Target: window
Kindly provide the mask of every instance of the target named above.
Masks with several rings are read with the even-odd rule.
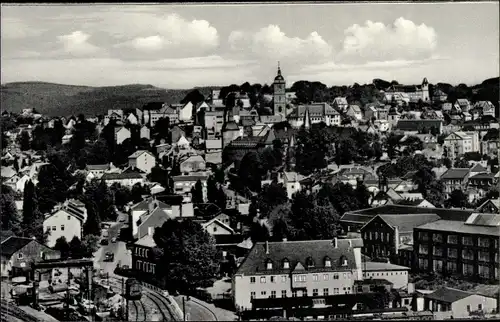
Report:
[[[426,245],[419,245],[419,254],[426,255],[428,254],[428,246]]]
[[[343,277],[344,279],[347,278],[347,273],[343,273]]]
[[[287,279],[286,275],[282,275],[284,276],[281,276],[281,279],[282,283],[285,283]]]
[[[339,279],[339,275],[335,273],[334,275],[333,273],[333,278],[334,280],[338,280]]]
[[[456,273],[457,271],[457,263],[455,262],[447,262],[447,272],[450,273]]]
[[[443,241],[442,234],[438,233],[434,233],[433,236],[433,242],[437,242],[441,243]]]
[[[338,295],[339,293],[339,288],[334,288],[334,295]]]
[[[428,241],[428,233],[426,232],[419,232],[419,240],[424,241]]]
[[[313,296],[318,296],[318,289],[313,289]]]
[[[52,226],[52,230],[55,231],[56,231],[56,226]]]
[[[378,237],[378,232],[375,232],[375,240],[378,240],[379,236]]]
[[[256,278],[254,277],[250,277],[250,283],[253,284],[256,282]]]
[[[69,214],[67,217],[67,220],[70,220],[71,216]]]
[[[324,288],[323,291],[323,296],[328,296],[329,294],[329,289],[328,288]]]
[[[489,238],[481,237],[479,237],[478,242],[479,246],[482,247],[490,247],[490,242]]]
[[[22,259],[23,258],[23,254],[22,253],[18,253],[18,259]]]
[[[266,264],[266,269],[268,270],[272,270],[273,266],[272,262],[268,260]]]
[[[464,275],[468,276],[473,275],[474,271],[474,268],[472,264],[463,264],[463,272],[462,270],[463,275]]]
[[[307,278],[306,280],[306,275],[300,275],[300,281],[302,282],[306,282]]]
[[[478,253],[478,257],[480,261],[488,261],[489,263],[490,259],[490,253],[487,251],[479,251]]]
[[[441,273],[443,268],[443,261],[441,260],[434,260],[433,263],[433,268],[434,272]]]
[[[264,276],[260,278],[260,283],[266,283],[266,277]]]
[[[275,276],[271,276],[270,279],[271,283],[275,283]]]
[[[51,229],[51,227],[49,226],[47,226],[46,231],[50,231]]]
[[[308,257],[306,261],[307,268],[308,267],[313,267],[315,266],[313,261],[311,257]]]
[[[372,236],[372,232],[370,232],[369,235],[369,240],[373,239]]]
[[[458,253],[457,249],[453,248],[448,248],[447,252],[448,256],[448,258],[457,258]]]
[[[294,277],[294,282],[299,282],[300,281],[300,277],[298,275],[294,275],[293,279]]]
[[[359,293],[363,293],[363,289],[362,285],[358,285],[357,288],[357,292]]]
[[[65,229],[64,225],[61,225],[61,231],[64,231],[64,227]]]
[[[318,280],[318,274],[313,274],[313,281],[317,282]]]
[[[488,266],[484,265],[480,265],[478,266],[478,270],[479,276],[481,276],[483,278],[489,278],[490,276],[490,271]]]
[[[428,259],[421,259],[423,258],[419,259],[419,269],[423,270],[427,270],[428,268]]]
[[[273,298],[276,298],[276,291],[271,291],[271,296],[269,297]]]
[[[471,310],[471,309],[470,305],[467,305],[467,312],[470,312]]]
[[[462,258],[468,260],[472,260],[474,259],[474,255],[472,250],[468,249],[463,249],[462,252]]]
[[[462,240],[462,244],[465,245],[471,246],[473,245],[473,241],[472,237],[463,237]]]
[[[292,297],[297,297],[297,292],[298,291],[294,290],[292,292]]]
[[[325,262],[325,267],[331,267],[331,260],[330,259],[326,259]]]
[[[289,269],[289,262],[286,258],[283,262],[283,268],[285,269]]]
[[[478,310],[482,310],[482,304],[478,304]]]
[[[213,232],[217,232],[217,228],[215,225],[213,228]]]
[[[308,292],[306,288],[305,290],[302,291],[302,297],[307,297],[308,296]]]
[[[323,274],[323,278],[325,281],[329,280],[329,275],[327,274]]]
[[[439,246],[434,246],[433,249],[433,255],[436,256],[442,256],[443,254],[443,248]]]
[[[286,298],[287,296],[287,291],[286,290],[282,290],[281,292],[281,296],[282,298]]]
[[[261,291],[261,296],[264,296],[268,293],[266,291]]]

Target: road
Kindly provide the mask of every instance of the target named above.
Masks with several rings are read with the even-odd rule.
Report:
[[[122,265],[127,265],[131,268],[131,251],[126,249],[126,243],[122,241],[117,241],[114,243],[110,242],[114,238],[118,239],[121,229],[127,224],[128,218],[128,214],[118,211],[118,215],[117,222],[110,223],[111,227],[107,229],[108,233],[108,245],[101,245],[97,252],[94,255],[94,266],[103,270],[111,275],[112,275],[115,268],[118,262]],[[114,258],[113,262],[105,262],[104,260],[107,252],[110,252],[114,254]]]

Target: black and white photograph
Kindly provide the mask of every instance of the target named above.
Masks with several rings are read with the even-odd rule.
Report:
[[[500,112],[500,1],[287,2],[121,3],[1,3],[1,35],[1,186],[0,190],[1,322],[102,321],[259,321],[500,320]]]

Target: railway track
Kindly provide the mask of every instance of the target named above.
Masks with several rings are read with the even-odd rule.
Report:
[[[129,320],[134,321],[146,321],[147,319],[145,307],[143,302],[139,300],[137,300],[131,301],[133,300],[129,301],[132,305],[130,306],[134,309],[131,311],[135,311],[135,316],[129,313]]]
[[[158,308],[161,313],[162,316],[164,321],[177,321],[177,320],[170,307],[170,304],[168,299],[152,291],[144,291],[143,289],[143,295],[144,295],[154,303]],[[168,313],[167,315],[165,312],[165,308]],[[166,316],[169,315],[169,317]]]
[[[9,320],[5,317],[7,316],[11,316],[20,320],[28,322],[41,322],[36,318],[28,314],[22,310],[18,308],[12,304],[10,304],[4,300],[0,300],[0,309],[2,318],[2,322],[3,321]]]

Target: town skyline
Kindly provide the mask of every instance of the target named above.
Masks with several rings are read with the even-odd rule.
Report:
[[[217,87],[235,83],[271,83],[279,61],[288,86],[298,80],[319,81],[331,86],[371,83],[376,78],[408,84],[420,84],[424,76],[432,83],[438,82],[473,85],[498,75],[499,63],[498,36],[498,3],[483,3],[409,4],[330,4],[275,5],[249,4],[215,6],[209,5],[155,5],[31,6],[2,6],[2,83],[24,81],[39,81],[72,85],[107,86],[130,84],[151,84],[160,88],[181,89],[210,86]],[[441,19],[444,15],[461,18],[451,25]]]

